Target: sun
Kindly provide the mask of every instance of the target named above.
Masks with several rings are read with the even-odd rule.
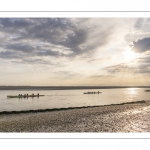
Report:
[[[130,61],[135,59],[136,57],[137,59],[137,54],[133,51],[132,51],[131,47],[128,46],[123,53],[125,60]]]

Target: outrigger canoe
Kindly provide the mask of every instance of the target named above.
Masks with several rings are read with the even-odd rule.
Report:
[[[101,92],[86,92],[83,94],[99,94],[103,92]]]
[[[23,96],[25,95],[19,96],[20,95],[16,96],[11,96],[9,95],[6,97],[11,98],[23,98],[34,97],[45,96],[43,95],[33,95]]]
[[[150,90],[145,90],[145,92],[150,92]]]

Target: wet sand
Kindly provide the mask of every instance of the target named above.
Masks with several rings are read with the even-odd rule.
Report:
[[[112,132],[118,132],[116,133],[123,132],[150,132],[150,102],[146,101],[145,103],[141,102],[128,104],[115,105],[83,108],[70,109],[66,110],[57,110],[46,112],[32,112],[28,113],[10,114],[0,114],[0,132]]]

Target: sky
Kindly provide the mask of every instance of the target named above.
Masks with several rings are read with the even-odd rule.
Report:
[[[11,85],[58,86],[78,86],[82,85],[107,86],[137,86],[135,85],[144,86],[150,85],[150,18],[0,18],[0,85]]]

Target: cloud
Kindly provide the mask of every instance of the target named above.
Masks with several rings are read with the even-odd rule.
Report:
[[[142,53],[148,50],[150,50],[150,38],[142,38],[144,39],[140,39],[136,42],[133,41],[133,50],[138,53]]]
[[[19,43],[14,43],[12,44],[8,44],[4,46],[4,49],[8,50],[9,49],[10,50],[21,51],[25,53],[30,53],[34,51],[35,49],[36,48],[31,45]]]
[[[4,50],[0,52],[0,58],[5,58],[5,59],[9,58],[10,59],[14,59],[18,58],[19,59],[23,59],[27,57],[31,58],[36,57],[51,56],[56,57],[64,54],[58,51],[54,51],[50,49],[46,49],[46,48],[41,46],[37,46],[21,43],[16,43],[14,44],[9,44],[5,45],[2,47]]]
[[[143,64],[139,66],[135,72],[135,73],[140,74],[145,74],[149,75],[150,73],[150,65],[148,64]]]
[[[71,84],[73,78],[74,82],[85,79],[86,84],[91,79],[91,84],[98,84],[97,80],[109,82],[108,79],[117,80],[117,76],[124,74],[128,77],[129,76],[141,74],[148,75],[150,72],[149,66],[150,62],[150,19],[146,18],[80,18],[0,18],[0,65],[8,65],[9,62],[12,72],[18,72],[26,71],[30,74],[29,70],[36,70],[41,76],[41,81],[43,81],[42,73],[47,79],[52,77],[58,82],[58,78],[63,80],[65,82],[69,79]],[[136,60],[126,63],[124,57],[123,53],[127,46],[127,45],[133,41],[133,47],[131,46],[136,53],[139,53]],[[17,71],[13,71],[15,67]]]
[[[27,56],[30,57],[34,57],[38,56],[43,57],[47,56],[52,57],[67,57],[65,58],[80,56],[85,56],[89,55],[91,57],[94,53],[96,49],[103,46],[108,44],[111,40],[111,38],[114,39],[114,31],[118,30],[121,26],[119,25],[124,22],[120,19],[118,25],[115,19],[103,19],[97,18],[93,19],[87,18],[32,18],[0,18],[0,32],[1,36],[0,39],[4,39],[0,43],[0,58],[7,59],[8,56],[9,60],[12,56],[12,59],[17,58],[22,59]]]
[[[114,73],[124,73],[131,72],[129,73],[133,72],[134,68],[133,67],[129,67],[127,64],[123,63],[117,65],[106,67],[107,68],[103,68],[108,71],[108,72],[113,74]]]
[[[93,75],[89,77],[92,78],[96,78],[94,79],[105,78],[114,78],[116,76],[112,75]]]
[[[32,24],[32,22],[28,19],[23,18],[25,19],[23,19],[19,18],[21,19],[17,18],[1,18],[0,21],[1,27],[6,29],[9,28],[14,28],[12,29],[16,28],[16,29],[20,28],[18,29],[23,28],[27,26]]]
[[[0,58],[7,59],[18,59],[22,56],[20,55],[17,53],[16,53],[9,51],[3,51],[1,52],[0,53]]]
[[[137,31],[140,30],[138,31],[143,31],[143,33],[146,32],[150,31],[149,24],[150,26],[150,19],[148,18],[138,18],[134,25],[134,27]]]
[[[114,75],[115,73],[115,75],[122,74],[127,75],[127,76],[132,74],[137,75],[141,74],[142,75],[149,75],[150,73],[150,64],[148,63],[149,61],[146,63],[141,63],[141,59],[140,62],[138,59],[137,63],[140,63],[132,66],[131,64],[125,63],[120,64],[112,66],[110,66],[103,69],[106,70],[110,75]]]
[[[143,64],[149,64],[150,62],[150,50],[149,50],[145,52],[140,55],[140,56],[137,60],[138,63]]]
[[[50,62],[40,59],[35,58],[37,59],[27,59],[29,58],[25,59],[18,61],[20,60],[14,60],[10,62],[14,63],[25,64],[32,64],[30,63],[35,64],[42,64],[47,65],[45,64],[50,64]],[[51,64],[52,64],[52,63],[51,62]]]
[[[145,18],[140,18],[135,22],[134,27],[137,29],[141,29],[141,28],[145,22]]]

